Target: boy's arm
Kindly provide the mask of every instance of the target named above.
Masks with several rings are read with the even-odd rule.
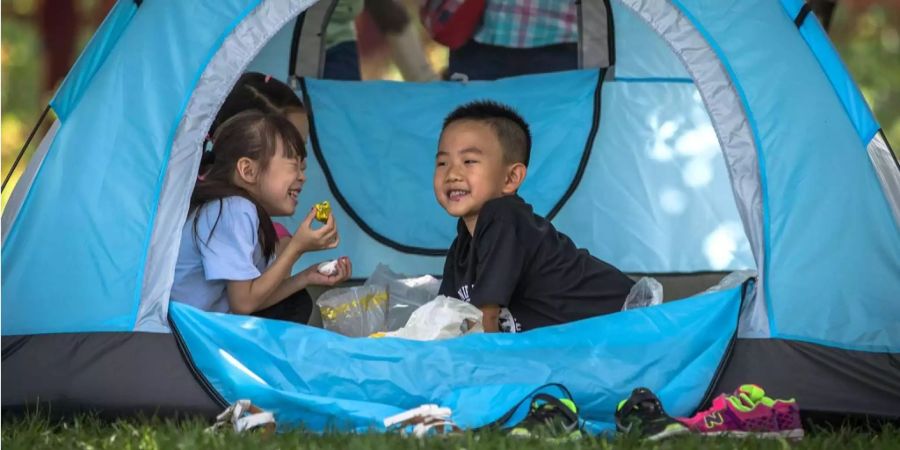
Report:
[[[500,306],[496,305],[486,305],[479,307],[483,314],[483,322],[484,332],[487,333],[500,332],[499,325]]]
[[[483,312],[483,323],[485,332],[500,332],[499,321],[501,308],[509,306],[516,288],[522,278],[525,262],[524,246],[519,242],[515,225],[506,220],[494,220],[486,224],[476,240],[477,257],[476,280],[470,302]]]
[[[454,267],[456,263],[457,253],[458,237],[452,243],[449,249],[445,261],[441,279],[441,283],[438,294],[450,297],[458,298]]]

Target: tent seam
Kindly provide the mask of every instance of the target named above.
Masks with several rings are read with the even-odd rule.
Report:
[[[706,29],[700,26],[699,22],[684,6],[680,0],[670,0],[673,5],[691,22],[697,32],[701,34],[717,57],[728,75],[737,95],[740,100],[753,137],[758,163],[760,182],[762,210],[763,242],[763,272],[760,279],[765,295],[765,301],[770,335],[777,334],[774,318],[771,295],[768,280],[768,272],[771,249],[768,200],[768,187],[765,160],[758,129],[755,118],[749,106],[749,102],[743,89],[733,69],[721,49]]]
[[[821,26],[814,16],[812,21],[807,17],[801,24],[795,27],[801,39],[815,60],[818,66],[827,80],[830,87],[837,98],[847,118],[852,125],[864,148],[865,148],[878,132],[880,126],[874,116],[868,103],[859,91],[855,92],[856,96],[862,99],[861,103],[868,109],[869,114],[875,125],[874,130],[864,134],[862,133],[867,130],[858,129],[857,125],[864,125],[855,123],[849,106],[840,93],[837,86],[830,75],[830,73],[823,64],[819,55],[814,49],[810,42],[811,36],[803,31],[808,27]],[[795,23],[788,10],[784,0],[778,1],[787,18]],[[841,59],[837,58],[844,70],[848,80],[852,82],[856,86],[858,86],[851,76],[849,72]],[[836,53],[832,43],[831,50]],[[808,6],[805,2],[803,6]]]

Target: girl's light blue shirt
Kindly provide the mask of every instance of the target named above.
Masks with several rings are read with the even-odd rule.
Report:
[[[229,280],[242,281],[256,279],[269,266],[263,255],[258,235],[259,219],[255,205],[246,198],[233,196],[222,199],[220,216],[220,201],[211,201],[189,215],[183,227],[171,296],[172,300],[189,304],[205,311],[230,312],[226,286]],[[194,219],[198,216],[195,234]]]

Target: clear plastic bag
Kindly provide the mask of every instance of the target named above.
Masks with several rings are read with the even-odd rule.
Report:
[[[663,301],[663,286],[655,279],[651,277],[642,277],[631,289],[622,308],[623,311],[661,304]]]
[[[455,337],[470,333],[483,332],[482,312],[476,307],[466,302],[445,296],[438,297],[415,310],[410,317],[406,325],[396,331],[384,333],[383,336],[397,337],[422,341],[443,339]]]
[[[742,284],[748,279],[757,277],[757,271],[751,269],[749,270],[739,270],[730,273],[724,277],[715,285],[704,291],[705,292],[713,292],[731,289]]]
[[[365,283],[366,286],[377,285],[385,287],[388,293],[388,301],[385,330],[394,331],[404,326],[416,309],[432,300],[437,296],[440,285],[440,281],[429,275],[418,277],[409,277],[393,272],[387,265],[379,264]]]
[[[324,328],[347,336],[360,337],[368,336],[376,332],[385,331],[385,321],[388,298],[388,294],[385,286],[375,285],[328,290],[315,301],[320,310]]]

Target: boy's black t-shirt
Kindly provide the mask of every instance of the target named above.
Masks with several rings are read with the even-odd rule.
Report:
[[[449,251],[445,264],[440,294],[461,299],[476,306],[501,305],[500,325],[501,331],[514,332],[578,320],[621,310],[624,301],[634,283],[627,276],[611,265],[591,256],[586,250],[577,248],[571,239],[556,230],[549,221],[533,213],[532,207],[517,196],[505,196],[486,202],[479,213],[474,236],[470,235],[462,218],[458,224],[458,234]]]

